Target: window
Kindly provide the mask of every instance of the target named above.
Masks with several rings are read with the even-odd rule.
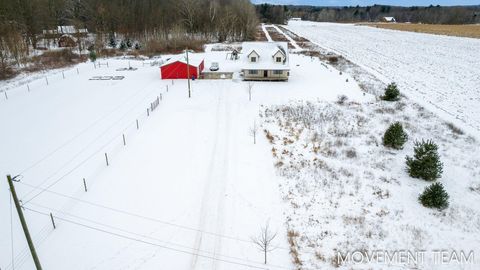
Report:
[[[278,63],[282,62],[282,57],[276,57],[276,62]]]
[[[283,73],[283,71],[281,70],[273,70],[273,74],[278,75],[284,74]]]
[[[251,62],[256,62],[257,58],[255,57],[251,57]]]
[[[248,74],[253,75],[259,74],[258,73],[258,71],[256,70],[250,70],[249,69]]]

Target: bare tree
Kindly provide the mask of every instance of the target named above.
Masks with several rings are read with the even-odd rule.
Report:
[[[255,145],[256,143],[256,136],[258,132],[259,127],[258,126],[255,120],[254,123],[252,127],[250,129],[250,134],[253,138],[254,142]]]
[[[266,226],[261,229],[261,233],[256,237],[251,238],[254,244],[258,246],[258,247],[264,254],[264,264],[267,264],[267,254],[272,251],[276,249],[276,248],[272,246],[272,243],[275,238],[277,234],[276,232],[274,233],[271,232],[269,227],[269,223],[267,222]]]
[[[249,82],[247,88],[248,86],[249,101],[251,101],[252,95],[252,91],[254,84],[255,83]]]

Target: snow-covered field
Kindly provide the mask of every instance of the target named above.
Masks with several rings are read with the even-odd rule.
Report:
[[[320,46],[338,53],[366,69],[386,83],[393,81],[397,82],[403,93],[430,109],[435,111],[445,119],[452,121],[473,132],[480,138],[480,93],[478,89],[480,85],[480,39],[463,38],[379,29],[366,26],[357,26],[350,24],[321,23],[297,21],[290,21],[287,28],[299,35],[311,40]]]
[[[117,67],[128,67],[128,60],[115,59],[99,60],[110,65],[95,69],[91,63],[85,63],[64,72],[65,80],[60,72],[47,73],[49,85],[40,74],[26,85],[16,80],[0,86],[8,89],[8,100],[0,100],[0,122],[3,128],[0,138],[0,174],[22,175],[16,187],[25,208],[25,215],[44,269],[193,269],[292,269],[285,223],[284,208],[278,188],[280,181],[271,158],[271,144],[260,134],[255,145],[249,131],[255,122],[262,124],[260,103],[266,106],[285,104],[292,100],[335,100],[339,94],[349,95],[350,99],[365,102],[374,100],[373,96],[363,94],[352,78],[305,56],[291,55],[291,79],[285,83],[255,83],[253,90],[253,100],[248,102],[247,83],[240,80],[212,81],[193,81],[193,98],[187,99],[186,81],[161,81],[158,68],[131,60],[129,64],[137,71],[116,71]],[[34,269],[15,211],[11,206],[5,178],[0,184],[0,269],[12,269],[12,249],[14,269]],[[268,265],[263,265],[263,255],[250,241],[267,222],[278,234],[274,244],[278,248],[269,254]],[[147,115],[147,108],[160,94],[162,99],[158,108]],[[124,80],[88,80],[94,76],[125,76]],[[225,59],[225,52],[207,52],[208,59]],[[57,227],[54,231],[50,221],[49,213],[54,214]],[[88,185],[88,192],[84,192],[83,177]],[[122,134],[127,139],[124,147]],[[13,246],[10,232],[13,228]],[[105,153],[110,165],[106,166]]]

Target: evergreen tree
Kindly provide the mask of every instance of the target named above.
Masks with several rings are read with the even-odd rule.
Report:
[[[406,162],[408,170],[410,176],[416,178],[421,178],[428,181],[432,181],[440,178],[442,173],[443,165],[440,161],[438,153],[438,146],[431,141],[423,141],[421,142],[415,142],[414,157],[412,158],[408,156],[406,158]]]
[[[139,43],[135,43],[135,48],[136,50],[140,50],[141,48],[140,44]]]
[[[133,44],[131,40],[131,39],[128,38],[126,41],[126,45],[128,48],[132,48]]]
[[[385,94],[381,97],[383,100],[390,101],[395,101],[399,99],[399,97],[400,93],[396,84],[397,83],[390,83],[385,90]]]
[[[386,131],[383,138],[383,142],[384,146],[390,147],[396,149],[401,149],[408,138],[408,136],[404,131],[402,125],[398,122],[395,123],[390,125],[388,129]]]
[[[125,41],[123,39],[120,44],[120,50],[122,50],[122,51],[127,49],[127,46]]]
[[[442,184],[440,183],[435,183],[425,188],[424,192],[419,196],[419,200],[422,205],[426,207],[431,208],[444,209],[448,207],[449,203],[448,201],[449,197],[448,193],[445,190]]]
[[[110,37],[109,44],[109,46],[113,47],[111,48],[116,48],[117,44],[115,39],[112,35],[112,37]]]
[[[89,54],[89,59],[92,61],[90,62],[95,62],[97,58],[97,56],[95,50],[91,50]]]

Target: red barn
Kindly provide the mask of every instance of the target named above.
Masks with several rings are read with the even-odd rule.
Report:
[[[183,54],[182,56],[170,59],[160,67],[161,73],[161,79],[187,79],[189,70],[190,78],[198,79],[200,75],[204,68],[204,62],[203,58],[200,58],[194,55],[189,55],[189,64],[187,65],[186,57]]]

